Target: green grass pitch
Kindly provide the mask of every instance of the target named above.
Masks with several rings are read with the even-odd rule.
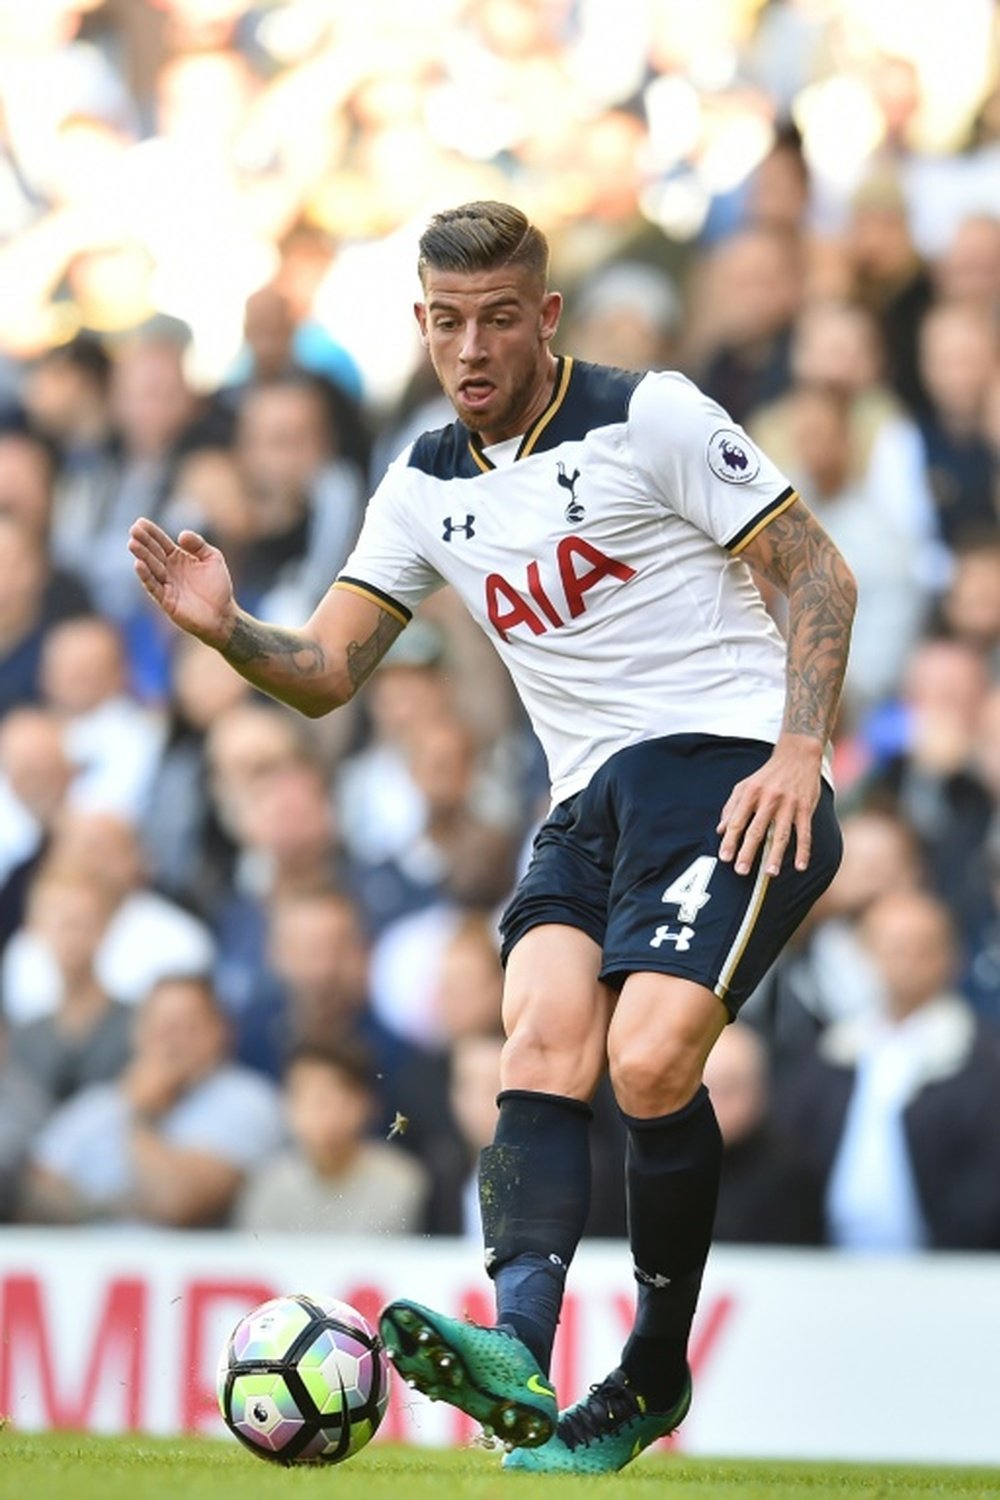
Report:
[[[500,1472],[498,1455],[474,1449],[447,1452],[377,1444],[346,1464],[330,1468],[283,1469],[267,1465],[229,1442],[18,1434],[8,1429],[0,1435],[0,1500],[279,1500],[491,1500],[567,1500],[571,1496],[608,1500],[768,1500],[902,1500],[906,1497],[995,1497],[1000,1500],[1000,1470],[726,1461],[680,1457],[647,1458],[619,1475],[604,1478],[540,1477]]]

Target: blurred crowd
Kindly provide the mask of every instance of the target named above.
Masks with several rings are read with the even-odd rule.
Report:
[[[854,646],[834,752],[846,856],[834,884],[711,1058],[709,1080],[726,1143],[719,1239],[883,1250],[1000,1248],[1000,85],[995,8],[984,0],[617,0],[258,0],[38,0],[0,6],[0,1212],[6,1221],[476,1234],[475,1157],[492,1135],[502,1034],[496,924],[547,804],[546,768],[498,660],[446,589],[425,605],[353,705],[312,723],[257,695],[210,649],[173,633],[144,601],[124,541],[136,515],[201,530],[224,549],[246,608],[287,625],[307,617],[349,553],[370,489],[412,435],[449,419],[412,327],[415,242],[430,211],[475,197],[511,197],[546,229],[567,308],[559,349],[628,368],[681,368],[720,401],[781,466],[843,550],[861,585]],[[595,1100],[593,1234],[622,1233],[621,1132],[612,1100]]]

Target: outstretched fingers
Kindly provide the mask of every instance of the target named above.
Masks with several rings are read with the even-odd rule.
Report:
[[[188,529],[184,529],[179,534],[177,541],[178,548],[194,558],[205,557],[216,550],[211,545],[205,538],[195,531]]]
[[[166,532],[146,518],[140,518],[131,527],[127,546],[133,557],[135,571],[142,585],[157,603],[163,604],[165,587],[168,581],[170,554],[176,550],[175,544]]]
[[[148,518],[140,517],[131,525],[129,537],[129,548],[134,551],[133,542],[150,552],[165,559],[175,550],[176,544],[165,530]]]
[[[127,545],[137,564],[136,570],[143,578],[143,570],[148,572],[161,581],[165,578],[168,552],[174,545],[169,537],[151,522],[140,520],[131,527]]]

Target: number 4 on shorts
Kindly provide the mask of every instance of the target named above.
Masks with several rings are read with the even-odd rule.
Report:
[[[698,856],[663,892],[661,903],[676,904],[678,908],[678,921],[690,923],[695,921],[699,912],[711,898],[708,887],[718,861],[715,856]]]

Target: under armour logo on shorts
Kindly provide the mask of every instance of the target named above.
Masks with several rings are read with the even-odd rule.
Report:
[[[634,1273],[636,1280],[643,1284],[659,1289],[663,1289],[671,1284],[671,1279],[661,1273],[650,1273],[641,1269],[638,1265],[634,1265]]]
[[[665,924],[657,927],[655,934],[650,941],[650,947],[658,948],[666,942],[674,943],[676,952],[687,952],[691,945],[691,940],[695,935],[695,928],[686,925],[682,926],[679,931],[673,931],[670,926]]]

